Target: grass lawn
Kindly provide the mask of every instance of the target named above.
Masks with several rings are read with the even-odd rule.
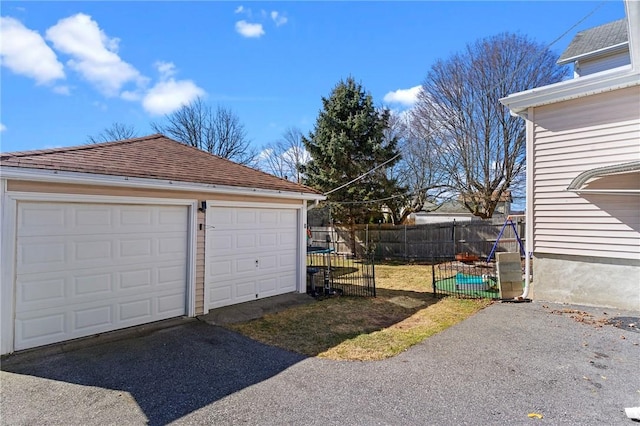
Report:
[[[431,296],[431,265],[409,265],[383,264],[375,266],[377,297],[332,297],[306,305],[293,308],[252,321],[227,325],[232,329],[261,342],[306,355],[338,360],[378,360],[391,357],[422,341],[428,337],[467,318],[491,303],[487,298],[478,300],[450,298],[436,299]]]

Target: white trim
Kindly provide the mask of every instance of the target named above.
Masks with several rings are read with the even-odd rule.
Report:
[[[306,268],[307,266],[306,261],[307,255],[306,251],[307,243],[307,233],[306,231],[308,226],[307,219],[307,207],[305,202],[302,209],[298,213],[298,223],[299,227],[298,244],[298,287],[297,291],[304,294],[307,290],[307,279]]]
[[[502,104],[506,106],[516,115],[526,115],[527,109],[531,107],[535,107],[564,101],[614,90],[640,85],[640,73],[631,69],[630,65],[585,76],[509,95],[499,100]]]
[[[627,52],[629,43],[630,42],[626,41],[621,43],[603,48],[598,50],[588,52],[573,56],[574,57],[567,58],[557,62],[558,65],[565,65],[573,62],[578,60],[582,60],[600,56],[604,56],[612,54],[617,53]]]
[[[323,195],[319,194],[241,187],[185,182],[157,179],[153,179],[85,173],[11,167],[4,166],[2,170],[2,178],[11,179],[55,183],[113,186],[120,187],[155,189],[179,191],[190,191],[208,193],[262,196],[289,199],[312,200],[323,200],[327,198]]]
[[[186,304],[188,317],[196,317],[196,268],[197,246],[198,210],[198,201],[195,200],[190,203],[188,214],[188,250],[187,257],[188,261],[187,268],[187,286],[186,293],[187,297]]]
[[[14,284],[13,279],[15,267],[15,250],[16,232],[15,228],[16,216],[16,203],[10,199],[6,192],[6,179],[0,180],[0,194],[2,203],[0,217],[0,255],[2,260],[2,264],[0,270],[0,354],[4,354],[13,352],[14,338],[14,314],[15,298],[13,288]]]
[[[79,202],[109,204],[131,204],[154,205],[185,205],[189,206],[193,203],[197,204],[197,200],[189,199],[161,198],[136,197],[118,196],[95,195],[73,194],[44,193],[36,192],[16,192],[8,191],[7,195],[12,199],[23,201],[68,202]]]
[[[0,194],[2,200],[1,213],[1,227],[2,231],[0,245],[2,260],[0,291],[0,334],[0,354],[6,354],[14,351],[15,283],[16,215],[18,201],[95,203],[108,204],[178,205],[188,206],[188,213],[189,217],[187,233],[188,243],[188,251],[186,289],[187,299],[186,304],[188,316],[195,316],[195,253],[197,248],[196,239],[197,217],[196,218],[198,200],[108,196],[82,195],[21,192],[12,192],[6,191],[6,180],[3,176]]]
[[[567,192],[570,192],[578,194],[584,193],[587,194],[604,194],[625,195],[640,195],[640,189],[595,189],[591,190],[587,189],[567,189]]]
[[[302,203],[298,204],[274,203],[246,202],[227,201],[217,200],[207,200],[207,208],[211,206],[216,207],[226,207],[249,208],[260,208],[287,209],[285,208],[294,209],[301,209],[305,206]]]

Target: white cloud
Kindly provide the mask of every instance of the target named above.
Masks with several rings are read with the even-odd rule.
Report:
[[[287,23],[288,19],[287,17],[281,15],[276,11],[272,11],[270,14],[272,20],[273,20],[277,27],[278,27]]]
[[[157,61],[154,65],[158,71],[160,75],[160,80],[165,80],[173,76],[176,72],[175,65],[171,62]]]
[[[7,130],[6,126],[4,124],[0,123],[0,132],[3,132]]]
[[[62,86],[56,86],[52,88],[53,92],[59,94],[63,95],[68,96],[71,94],[69,86],[64,85]]]
[[[262,24],[253,23],[249,23],[244,20],[239,20],[241,21],[236,22],[235,26],[236,32],[237,32],[244,37],[251,38],[258,38],[265,34]]]
[[[58,61],[54,52],[38,32],[28,29],[19,21],[10,17],[0,17],[0,37],[2,41],[0,45],[0,56],[2,60],[2,65],[8,68],[15,73],[32,78],[39,84],[46,84],[65,77],[63,64]]]
[[[235,14],[238,14],[244,12],[244,6],[241,5],[237,7],[234,11]]]
[[[384,102],[391,103],[397,103],[409,107],[415,104],[417,100],[418,94],[420,93],[422,86],[418,85],[413,87],[409,89],[401,89],[387,93],[383,98]]]
[[[52,42],[55,49],[73,57],[66,64],[78,72],[87,80],[93,84],[106,96],[117,96],[123,85],[129,82],[134,82],[139,86],[143,86],[147,81],[134,67],[121,59],[117,53],[119,41],[117,38],[109,38],[92,18],[85,14],[81,13],[59,20],[57,24],[48,29],[45,37]]]
[[[106,111],[108,110],[108,106],[104,103],[99,101],[95,101],[91,104],[95,107],[102,111]]]
[[[146,93],[142,99],[142,105],[147,112],[153,115],[159,115],[168,114],[189,103],[198,97],[204,95],[205,91],[190,80],[180,80],[176,81],[172,76],[176,73],[174,64],[170,62],[165,62],[159,61],[154,64],[160,75],[160,81]]]

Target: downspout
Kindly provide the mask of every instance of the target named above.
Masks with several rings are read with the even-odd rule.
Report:
[[[527,299],[529,294],[531,279],[531,264],[533,252],[533,237],[534,217],[533,210],[534,206],[533,199],[534,189],[533,185],[534,169],[534,152],[533,148],[534,130],[534,120],[533,122],[534,109],[530,107],[527,113],[520,115],[525,119],[526,127],[526,181],[525,204],[525,285],[520,299]]]
[[[319,203],[320,200],[317,200],[317,199],[313,201],[313,204],[308,204],[307,207],[307,211],[311,210],[318,207]]]

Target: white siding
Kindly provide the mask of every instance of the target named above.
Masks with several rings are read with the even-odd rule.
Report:
[[[576,66],[575,73],[578,76],[584,76],[595,73],[616,68],[621,66],[630,65],[630,56],[628,51],[626,51],[604,57],[599,57],[595,59],[579,61]]]
[[[534,123],[534,149],[533,168],[534,252],[543,253],[633,259],[640,259],[640,196],[634,195],[594,194],[578,194],[566,191],[567,186],[578,174],[594,168],[640,160],[640,86],[624,89],[536,108],[532,119]],[[632,178],[635,182],[635,189],[640,189],[640,182]]]

